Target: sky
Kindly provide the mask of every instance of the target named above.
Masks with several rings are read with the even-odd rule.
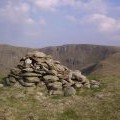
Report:
[[[90,44],[111,45],[115,45],[120,46],[120,0],[0,0],[0,44],[9,44],[17,46],[32,47],[39,47],[53,46],[67,44]]]

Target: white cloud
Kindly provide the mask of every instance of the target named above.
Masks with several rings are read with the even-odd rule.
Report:
[[[77,22],[77,18],[75,16],[71,15],[68,15],[64,17],[66,18],[66,19],[72,22],[76,23]]]
[[[24,24],[22,23],[27,24],[32,24],[36,22],[29,16],[29,12],[30,8],[28,4],[26,3],[13,4],[12,2],[8,2],[5,7],[0,9],[0,17],[11,22],[19,24]]]
[[[81,6],[83,10],[84,8],[84,11],[87,11],[89,13],[102,13],[102,14],[107,12],[107,6],[104,0],[90,0],[87,2],[81,3],[81,4],[80,8]]]
[[[19,9],[23,12],[25,12],[25,13],[29,11],[30,9],[29,5],[27,3],[24,3],[20,4],[21,5],[17,8]]]
[[[21,39],[26,40],[30,40],[39,39],[41,37],[43,29],[44,26],[48,24],[47,23],[45,19],[38,16],[37,16],[38,18],[34,17],[35,16],[31,13],[31,7],[28,3],[20,2],[17,3],[13,1],[9,2],[5,5],[0,8],[0,23],[1,21],[4,25],[4,31],[8,30],[7,35],[8,38],[7,39],[13,39],[13,38],[17,40]],[[3,35],[4,38],[6,39],[6,36]],[[2,26],[0,30],[1,32],[2,28]],[[32,18],[31,15],[31,14],[32,14]],[[40,17],[40,20],[39,18]]]
[[[46,20],[42,18],[42,19],[39,20],[39,24],[43,26],[47,25],[47,24]]]
[[[43,10],[54,11],[58,8],[62,6],[64,7],[68,6],[77,10],[87,12],[91,13],[89,12],[96,13],[106,13],[107,9],[106,11],[107,7],[104,1],[105,0],[85,0],[87,1],[81,0],[32,0],[33,4],[39,8],[39,9]]]
[[[35,24],[35,21],[31,18],[27,18],[27,20],[26,18],[24,22],[28,24],[32,24],[30,25]]]
[[[59,0],[33,0],[34,4],[40,8],[40,9],[53,10],[59,5],[58,2],[59,4]]]
[[[41,9],[46,10],[52,10],[52,11],[56,9],[57,7],[64,6],[68,6],[66,5],[73,6],[76,2],[76,0],[33,0],[33,3],[38,7]]]
[[[104,31],[109,32],[113,31],[120,30],[120,20],[116,20],[115,18],[109,17],[107,15],[101,14],[94,14],[88,17],[88,21],[89,23],[93,23],[97,25],[100,31]]]
[[[84,16],[83,18],[79,20],[80,22],[80,24],[88,25],[86,24],[93,26],[97,28],[93,28],[102,32],[115,32],[119,30],[120,30],[120,20],[113,18],[115,17],[110,17],[104,14],[92,14],[90,15]]]

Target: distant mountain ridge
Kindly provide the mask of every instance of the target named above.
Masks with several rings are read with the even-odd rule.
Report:
[[[0,45],[0,73],[1,75],[5,75],[8,74],[9,70],[16,65],[21,57],[25,55],[28,51],[37,50],[45,52],[47,54],[48,54],[52,55],[54,59],[60,60],[61,63],[65,65],[71,69],[76,69],[83,70],[83,72],[88,73],[89,73],[97,69],[98,69],[98,65],[101,63],[102,64],[101,60],[102,61],[106,60],[112,56],[119,53],[120,49],[119,47],[106,46],[96,45],[79,44],[77,45],[65,45],[61,46],[49,47],[38,49],[27,48],[21,47],[16,47],[8,45]]]

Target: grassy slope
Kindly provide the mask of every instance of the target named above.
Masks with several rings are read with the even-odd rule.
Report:
[[[120,76],[120,52],[118,52],[112,55],[106,59],[100,62],[100,66],[102,67],[98,68],[100,67],[96,68],[96,69],[93,73],[93,74],[97,74],[98,76],[98,74],[104,76]]]
[[[52,97],[48,97],[45,99],[40,98],[39,100],[35,97],[37,92],[35,91],[40,91],[39,89],[37,90],[36,89],[29,91],[27,89],[19,88],[0,88],[0,118],[5,117],[9,120],[28,120],[28,118],[32,118],[33,117],[37,119],[38,120],[119,120],[120,116],[119,111],[120,113],[120,77],[110,76],[112,77],[107,77],[107,76],[103,78],[98,76],[89,76],[90,79],[96,79],[100,81],[102,86],[98,89],[90,89],[92,90],[86,89],[82,89],[78,92],[76,96],[72,97],[57,97],[59,96]]]

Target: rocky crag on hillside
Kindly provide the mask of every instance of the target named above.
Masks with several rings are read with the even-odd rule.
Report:
[[[9,74],[6,78],[4,82],[4,85],[10,86],[14,86],[19,87],[17,86],[30,87],[40,87],[44,86],[46,89],[49,95],[66,95],[64,96],[74,95],[76,94],[76,90],[81,88],[85,87],[89,88],[94,87],[94,88],[99,87],[100,83],[94,80],[89,81],[84,75],[82,75],[80,71],[76,70],[73,71],[69,69],[65,66],[61,65],[59,61],[53,60],[52,57],[41,52],[35,51],[31,52],[29,52],[26,56],[22,58],[17,66],[11,70]]]

